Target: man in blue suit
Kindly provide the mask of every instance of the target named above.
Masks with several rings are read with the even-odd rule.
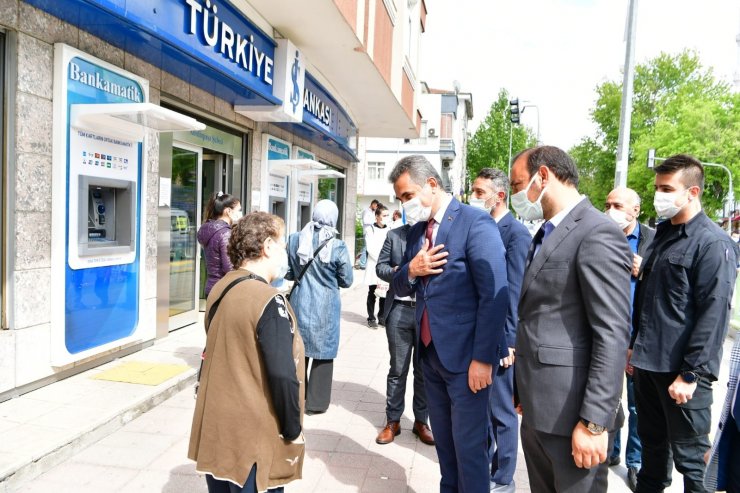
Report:
[[[513,403],[514,355],[516,336],[518,303],[528,251],[532,238],[527,228],[515,219],[508,209],[506,203],[509,186],[509,179],[503,171],[485,167],[478,174],[473,183],[470,205],[488,212],[497,224],[506,252],[506,262],[509,300],[505,328],[498,356],[500,361],[496,368],[491,391],[491,406],[492,444],[495,448],[492,453],[491,472],[491,493],[514,493],[516,488],[514,481],[518,448],[518,417]]]
[[[462,204],[442,189],[439,174],[424,156],[415,155],[401,159],[392,170],[389,178],[407,216],[418,222],[408,232],[406,249],[401,267],[393,277],[393,291],[400,296],[416,295],[417,342],[424,376],[431,425],[434,430],[441,475],[440,492],[485,493],[489,492],[490,466],[488,440],[490,425],[488,410],[493,365],[498,362],[508,303],[505,252],[496,223],[484,212]]]

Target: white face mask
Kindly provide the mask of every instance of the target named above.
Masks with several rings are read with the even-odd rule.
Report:
[[[527,188],[511,196],[511,204],[516,213],[524,220],[530,221],[543,219],[543,211],[541,201],[547,187],[543,188],[538,198],[535,202],[532,202],[528,199],[527,194],[537,175],[535,174],[530,181]]]
[[[606,213],[623,231],[631,225],[633,219],[630,219],[626,211],[616,209],[612,207]]]
[[[487,199],[474,198],[470,198],[469,201],[469,205],[475,208],[477,208],[489,213],[493,207],[491,206],[486,206]]]
[[[234,224],[239,221],[240,218],[241,220],[242,215],[242,211],[240,210],[233,209],[229,216],[232,222],[232,224]]]
[[[402,205],[406,215],[407,221],[411,224],[418,222],[426,221],[430,218],[432,209],[431,206],[424,207],[421,202],[420,197],[416,196]]]
[[[284,278],[287,273],[289,269],[287,249],[281,248],[276,244],[279,251],[276,258],[274,259],[275,263],[273,267],[273,281],[275,280]]]
[[[676,205],[676,202],[682,192],[676,192],[668,193],[655,191],[654,200],[654,207],[658,216],[670,219],[677,215],[684,206],[689,202],[688,197],[685,203],[680,206]]]

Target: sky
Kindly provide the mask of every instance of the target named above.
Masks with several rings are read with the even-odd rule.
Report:
[[[625,0],[426,0],[428,11],[426,32],[422,35],[418,77],[434,88],[452,89],[454,80],[460,81],[462,91],[472,93],[474,105],[473,132],[487,114],[500,89],[505,87],[513,97],[526,100],[538,108],[526,108],[521,119],[537,133],[537,112],[539,112],[540,142],[568,149],[586,136],[593,136],[596,130],[589,113],[596,99],[595,87],[606,80],[621,81],[625,55],[625,24],[629,2]],[[738,57],[736,37],[740,32],[740,0],[643,0],[638,3],[635,63],[642,63],[663,52],[675,54],[686,48],[696,50],[704,66],[712,67],[716,76],[731,83],[737,69]]]

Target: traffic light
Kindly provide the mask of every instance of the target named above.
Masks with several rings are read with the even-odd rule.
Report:
[[[514,99],[510,100],[509,105],[510,103],[510,119],[511,123],[516,124],[520,124],[520,115],[519,102],[518,97]]]

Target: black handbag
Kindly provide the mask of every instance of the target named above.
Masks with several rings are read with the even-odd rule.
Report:
[[[294,289],[299,285],[302,278],[305,274],[310,266],[316,258],[325,245],[329,243],[334,237],[328,239],[321,243],[315,251],[313,256],[304,266],[302,270],[298,276],[295,280],[291,290],[287,293],[286,297],[289,302],[290,298]]]

